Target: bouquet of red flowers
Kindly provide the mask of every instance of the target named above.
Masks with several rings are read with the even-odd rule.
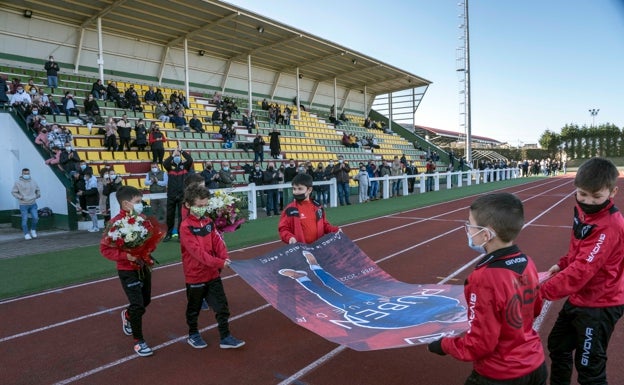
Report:
[[[160,228],[158,222],[155,217],[147,218],[141,215],[134,214],[130,214],[115,221],[109,223],[105,231],[105,236],[111,246],[126,252],[136,258],[135,264],[141,267],[146,265],[150,267],[157,261],[153,258],[151,254],[156,248],[156,246],[164,236],[164,232]]]
[[[244,223],[245,219],[239,217],[240,210],[238,206],[241,199],[230,194],[223,190],[217,190],[210,199],[207,214],[213,221],[218,231],[222,232],[232,232],[236,230]]]

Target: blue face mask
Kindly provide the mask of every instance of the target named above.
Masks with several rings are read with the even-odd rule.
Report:
[[[173,160],[176,163],[180,163],[181,159],[181,157],[179,156],[175,156],[174,155]]]
[[[473,237],[477,235],[481,232],[483,231],[487,231],[491,235],[490,240],[497,235],[492,231],[484,227],[476,226],[471,226],[480,228],[480,230],[471,236],[467,228],[466,230],[468,241],[468,246],[475,251],[481,254],[486,254],[487,250],[485,249],[485,245],[490,241],[488,240],[483,243],[479,245],[475,245],[473,239]]]

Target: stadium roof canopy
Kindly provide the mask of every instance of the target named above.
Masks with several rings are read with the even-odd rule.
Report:
[[[465,140],[466,135],[462,133],[440,129],[417,125],[414,125],[414,132],[421,137],[427,137],[431,142],[441,146],[447,146],[452,143]],[[501,145],[503,143],[495,139],[487,137],[475,135],[471,135],[472,142],[484,145],[495,146]]]
[[[334,77],[338,86],[348,89],[363,89],[366,84],[367,93],[377,95],[429,85],[430,81],[332,42],[224,2],[205,0],[69,0],[39,1],[25,0],[4,3],[2,7],[20,12],[30,9],[34,16],[64,23],[80,29],[97,29],[97,19],[101,18],[102,31],[160,45],[164,47],[182,47],[186,38],[189,52],[202,53],[208,56],[235,62],[246,62],[249,54],[253,66],[291,74],[299,67],[300,76],[320,82],[333,82]]]

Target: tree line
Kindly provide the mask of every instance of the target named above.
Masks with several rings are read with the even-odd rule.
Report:
[[[547,130],[540,136],[539,143],[542,149],[546,150],[551,158],[555,158],[560,156],[565,153],[568,159],[587,158],[596,156],[609,157],[620,157],[624,156],[624,131],[619,128],[615,125],[610,123],[606,123],[595,126],[580,126],[576,124],[566,124],[561,130],[561,134]]]

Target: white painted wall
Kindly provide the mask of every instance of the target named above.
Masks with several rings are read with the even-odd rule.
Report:
[[[37,182],[40,188],[42,197],[37,202],[39,207],[50,207],[54,213],[67,215],[66,189],[48,165],[45,165],[44,160],[37,151],[33,142],[27,138],[15,121],[12,115],[8,113],[0,113],[0,128],[4,136],[0,142],[0,152],[2,159],[2,166],[0,170],[0,210],[10,210],[19,208],[18,201],[12,196],[11,191],[15,182],[21,174],[22,168],[29,168],[33,179]]]

